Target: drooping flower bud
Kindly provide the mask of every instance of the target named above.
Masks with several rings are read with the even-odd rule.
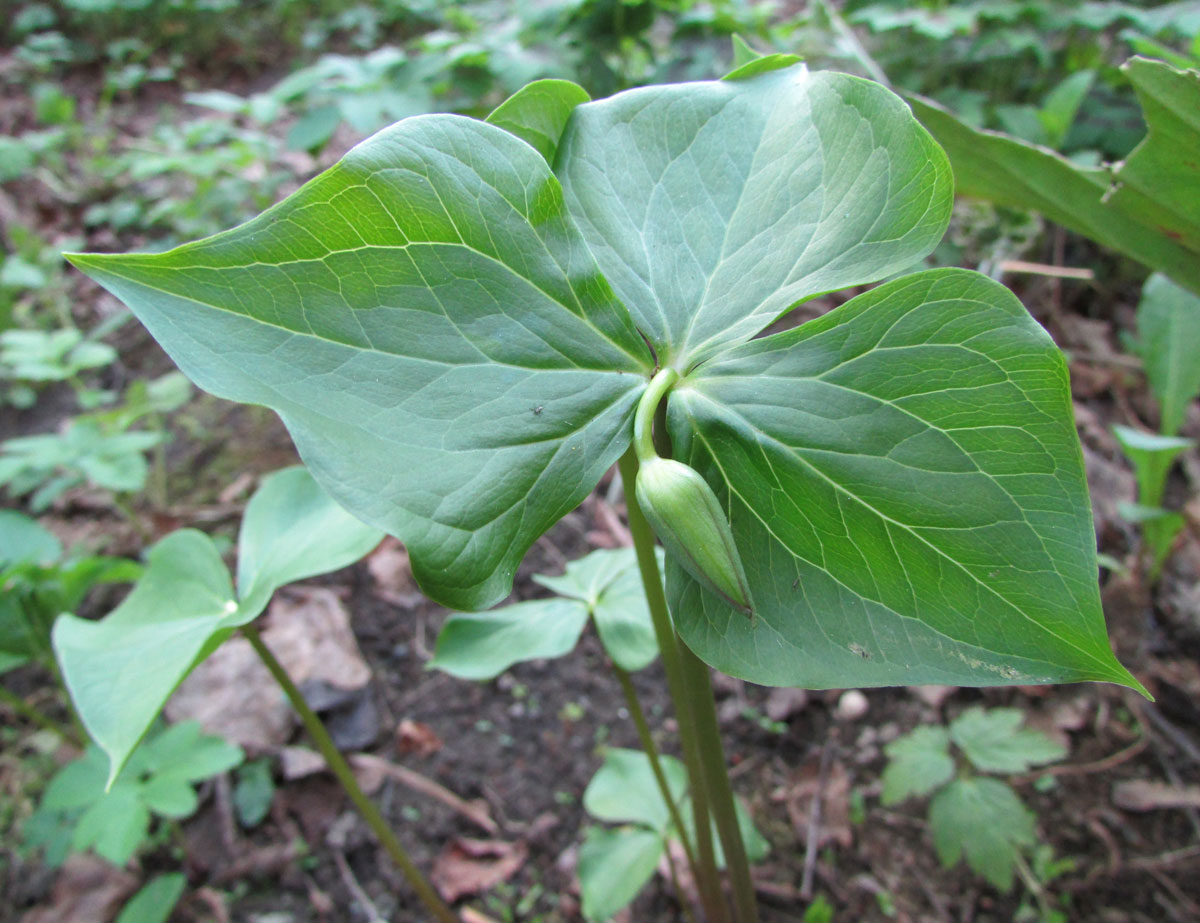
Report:
[[[668,553],[697,581],[753,620],[753,608],[746,577],[729,524],[714,492],[700,474],[686,464],[656,456],[641,462],[636,481],[636,498],[646,518]]]

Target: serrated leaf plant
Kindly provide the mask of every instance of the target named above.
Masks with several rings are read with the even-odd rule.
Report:
[[[890,760],[883,774],[881,800],[884,805],[895,805],[911,797],[931,797],[928,816],[930,831],[941,862],[948,868],[965,858],[969,867],[1001,891],[1010,891],[1015,871],[1028,872],[1027,855],[1038,843],[1034,816],[1009,784],[979,773],[1016,774],[1062,759],[1067,753],[1059,743],[1036,729],[1024,727],[1025,715],[1020,709],[970,707],[947,726],[923,725],[889,743],[884,751]],[[960,759],[950,751],[952,742]]]
[[[199,804],[194,784],[239,765],[245,756],[240,748],[218,737],[203,734],[198,722],[190,721],[155,730],[138,745],[115,779],[109,780],[108,756],[92,743],[81,757],[65,765],[50,781],[35,812],[25,826],[25,846],[45,848],[47,864],[59,865],[69,852],[91,850],[115,865],[123,867],[149,839],[153,817],[181,820],[193,814]]]
[[[705,780],[696,831],[714,817],[730,866],[737,920],[755,920],[754,897],[725,770],[705,664],[758,683],[820,688],[918,683],[977,685],[1094,680],[1139,685],[1111,654],[1100,612],[1094,534],[1061,353],[1010,292],[982,275],[956,268],[907,274],[941,239],[954,195],[947,158],[898,97],[871,82],[782,60],[744,64],[732,79],[641,88],[592,102],[566,81],[538,82],[517,93],[488,122],[455,115],[419,115],[382,130],[280,204],[236,229],[159,254],[72,254],[73,263],[128,304],[190,378],[217,395],[276,409],[317,481],[350,512],[407,543],[415,576],[429,597],[454,608],[482,609],[508,596],[517,564],[538,535],[586,497],[612,463],[620,461],[630,521],[690,777]],[[750,613],[685,562],[668,555],[665,596],[635,486],[640,455],[632,450],[635,415],[650,439],[640,458],[670,458],[693,469],[713,493],[733,544],[713,522],[729,572],[743,569]],[[827,292],[889,280],[801,327],[767,332],[796,305]],[[699,537],[692,524],[668,522],[681,548]],[[701,865],[712,871],[712,850],[698,843]]]

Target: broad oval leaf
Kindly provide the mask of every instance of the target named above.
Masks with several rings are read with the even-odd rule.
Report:
[[[1100,607],[1094,534],[1081,457],[1072,419],[1065,363],[1051,340],[1007,289],[981,275],[963,270],[932,270],[883,285],[799,328],[742,345],[700,368],[671,394],[668,414],[676,453],[706,475],[727,508],[757,606],[754,624],[670,565],[667,586],[679,632],[700,657],[727,673],[759,683],[817,688],[932,683],[966,685],[1103,680],[1139,687],[1110,651]]]
[[[878,84],[841,74],[809,72],[801,64],[747,79],[646,87],[576,107],[563,134],[556,164],[572,213],[609,281],[657,352],[660,363],[683,370],[715,348],[749,338],[801,300],[829,290],[873,281],[911,266],[935,247],[949,220],[953,189],[946,157],[898,98]]]
[[[191,379],[219,396],[272,407],[279,412],[316,480],[351,513],[407,542],[416,578],[429,595],[453,607],[477,610],[507,596],[518,561],[537,536],[583,499],[627,444],[628,420],[652,358],[568,217],[559,182],[538,152],[501,128],[460,116],[422,116],[403,120],[354,148],[343,160],[279,205],[238,229],[164,253],[148,255],[75,255],[74,263],[128,304]]]
[[[379,541],[380,533],[354,519],[324,494],[303,468],[291,468],[268,476],[247,506],[240,535],[239,583],[246,596],[237,601],[226,566],[209,536],[188,528],[169,535],[149,550],[146,572],[122,604],[98,622],[62,614],[53,626],[52,641],[65,682],[88,733],[111,759],[111,783],[178,683],[236,627],[248,623],[262,611],[275,589],[283,584],[342,567],[357,559]],[[158,739],[187,740],[190,763],[194,769],[231,759],[232,750],[221,741],[205,749],[178,724]]]

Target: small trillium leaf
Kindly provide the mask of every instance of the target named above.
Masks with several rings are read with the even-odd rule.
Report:
[[[240,625],[250,621],[263,610],[275,590],[289,583],[342,568],[362,558],[384,537],[381,531],[364,524],[332,501],[302,466],[271,473],[264,481],[247,505],[239,532],[237,582],[241,599],[238,616]]]
[[[1015,862],[1020,853],[1036,843],[1034,817],[1009,786],[995,779],[977,777],[957,778],[936,794],[930,805],[929,822],[936,849],[944,866],[952,867],[965,855],[969,866],[1003,892],[1012,887]]]
[[[744,344],[709,362],[673,389],[667,412],[676,454],[705,475],[726,507],[754,596],[756,626],[668,564],[668,591],[679,630],[690,647],[718,669],[758,683],[816,688],[933,683],[964,685],[1100,680],[1140,687],[1110,651],[1100,608],[1093,527],[1062,354],[1011,293],[982,275],[962,270],[932,270],[883,285],[799,328]]]
[[[579,559],[567,563],[564,574],[558,576],[534,575],[533,581],[560,595],[584,602],[590,607],[594,607],[605,590],[624,572],[637,566],[636,557],[632,547],[613,550],[596,550]]]
[[[911,266],[935,246],[948,223],[952,201],[951,175],[945,156],[898,98],[877,84],[840,74],[811,73],[799,65],[747,79],[646,87],[576,107],[561,140],[556,166],[572,213],[609,281],[657,352],[660,362],[682,370],[720,346],[748,339],[797,302],[829,290],[873,281]]]
[[[64,614],[56,621],[52,635],[56,655],[75,707],[91,738],[110,756],[110,784],[160,710],[167,697],[187,674],[226,616],[236,610],[229,573],[210,538],[195,530],[180,530],[163,539],[149,551],[147,572],[119,607],[99,622]]]
[[[280,413],[316,480],[348,511],[406,541],[418,582],[434,599],[457,608],[483,608],[507,596],[519,558],[542,532],[581,501],[625,448],[630,415],[651,356],[568,218],[559,183],[537,151],[501,128],[460,116],[418,116],[374,135],[284,202],[235,230],[164,253],[148,255],[75,255],[74,263],[127,303],[194,382],[222,397],[270,406]]]
[[[643,827],[626,827],[613,829],[589,828],[579,852],[578,872],[584,917],[590,921],[607,921],[633,900],[654,874],[665,845],[660,835]]]
[[[605,587],[591,612],[601,641],[607,653],[618,666],[631,673],[647,667],[658,655],[658,644],[637,563],[633,562]]]
[[[87,731],[110,758],[110,783],[173,691],[195,665],[226,639],[233,629],[256,618],[279,585],[347,566],[379,542],[380,533],[351,517],[318,488],[304,468],[292,468],[270,475],[248,503],[240,535],[239,562],[240,580],[249,597],[237,602],[227,569],[211,539],[199,531],[184,529],[167,536],[149,551],[146,572],[121,605],[98,622],[64,614],[55,623],[51,638],[65,682]],[[197,728],[176,724],[156,740],[162,743],[145,751],[152,762],[160,750],[168,757],[179,751],[172,741],[187,745],[189,767],[207,776],[241,760],[241,751],[218,739],[200,739]]]
[[[564,574],[560,576],[534,575],[536,582],[561,595],[582,601],[588,606],[605,651],[619,667],[632,673],[647,666],[658,654],[657,642],[633,548],[615,550],[596,550],[582,558],[568,563]],[[663,562],[663,552],[657,548],[660,569]]]
[[[587,621],[588,607],[578,600],[555,598],[523,602],[482,613],[456,613],[447,620],[438,636],[433,658],[428,665],[462,679],[485,680],[498,676],[514,664],[531,660],[564,656],[574,648]]]
[[[582,803],[589,814],[596,819],[616,823],[635,823],[663,834],[670,824],[670,815],[654,776],[648,757],[643,751],[620,748],[608,748],[604,762],[585,790]],[[673,757],[664,754],[660,759],[668,788],[678,804],[683,799],[688,787],[688,779],[685,764]]]
[[[558,79],[544,79],[532,82],[519,90],[498,106],[487,118],[487,122],[504,129],[525,141],[537,150],[549,164],[553,164],[562,132],[573,109],[580,104],[591,100],[585,89],[570,81]]]

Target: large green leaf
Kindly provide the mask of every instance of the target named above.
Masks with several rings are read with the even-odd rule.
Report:
[[[510,132],[528,143],[540,153],[548,163],[553,164],[561,136],[570,114],[577,105],[590,101],[590,97],[584,89],[571,81],[556,79],[544,79],[532,82],[516,92],[490,114],[486,121]]]
[[[1050,150],[998,133],[974,129],[931,101],[910,96],[912,110],[950,156],[958,193],[1043,213],[1047,218],[1164,273],[1200,295],[1200,166],[1179,152],[1200,149],[1200,71],[1178,71],[1161,62],[1134,57],[1125,67],[1138,92],[1149,128],[1149,136],[1114,174],[1103,168],[1083,168]]]
[[[609,281],[657,352],[660,362],[684,369],[718,346],[749,338],[801,300],[826,291],[875,280],[913,265],[937,244],[949,218],[953,191],[946,157],[895,96],[877,84],[841,74],[809,72],[801,64],[742,80],[645,87],[575,108],[562,138],[556,163],[572,213]]]
[[[459,116],[423,116],[404,120],[356,147],[341,162],[276,207],[238,229],[158,255],[74,255],[75,264],[128,303],[191,379],[222,397],[271,406],[280,413],[319,484],[352,513],[403,538],[411,550],[415,576],[428,593],[458,608],[481,608],[507,596],[518,561],[543,530],[580,502],[625,447],[629,416],[651,360],[647,349],[568,218],[559,184],[538,152],[503,129]]]
[[[1135,88],[1148,128],[1148,135],[1116,170],[1116,183],[1107,201],[1125,214],[1181,243],[1200,257],[1200,166],[1195,155],[1200,148],[1200,70],[1179,70],[1163,62],[1135,56],[1122,67]]]
[[[703,366],[671,392],[668,414],[676,453],[706,475],[727,509],[756,603],[756,620],[747,620],[672,564],[667,584],[677,624],[686,642],[711,665],[754,682],[815,688],[927,683],[981,685],[1103,679],[1137,686],[1111,654],[1100,608],[1091,514],[1062,355],[1010,292],[982,275],[962,270],[932,270],[886,284],[799,328],[744,344]]]

